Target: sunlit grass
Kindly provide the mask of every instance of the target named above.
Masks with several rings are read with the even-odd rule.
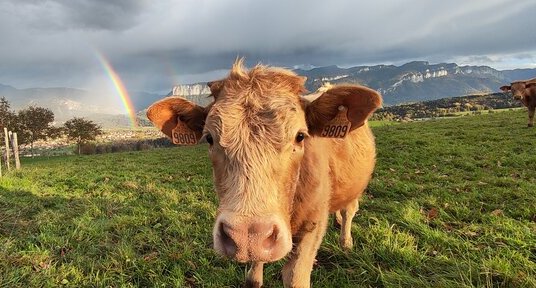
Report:
[[[508,112],[395,125],[373,125],[378,147],[378,162],[374,177],[353,224],[354,250],[345,253],[338,245],[338,231],[330,227],[318,255],[312,278],[314,287],[536,287],[536,156],[535,149],[536,129],[526,128],[526,111]],[[75,157],[23,159],[23,170],[0,179],[0,287],[189,287],[238,287],[242,285],[247,266],[223,259],[213,252],[211,232],[217,204],[212,185],[212,174],[205,146]],[[281,287],[280,270],[282,262],[266,265],[265,281],[266,287]]]

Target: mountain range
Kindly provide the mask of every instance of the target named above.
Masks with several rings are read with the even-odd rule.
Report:
[[[382,94],[385,106],[473,94],[484,94],[498,91],[498,87],[515,80],[532,78],[536,77],[536,69],[497,70],[487,66],[460,66],[454,63],[447,63],[431,64],[425,61],[413,61],[400,66],[390,65],[360,66],[345,68],[334,66],[319,67],[308,70],[302,69],[293,70],[298,74],[307,77],[306,88],[311,92],[315,91],[326,82],[333,84],[342,83],[361,84],[377,90]],[[123,110],[104,103],[96,92],[66,87],[17,89],[11,86],[0,84],[0,97],[5,97],[16,110],[33,105],[49,108],[54,112],[58,122],[62,122],[75,116],[89,118],[104,126],[129,126],[129,121]],[[130,93],[130,97],[137,112],[145,110],[149,105],[157,100],[170,95],[180,95],[200,104],[207,104],[211,99],[206,97],[210,92],[205,83],[182,84],[173,87],[167,95],[140,91]]]
[[[383,95],[385,105],[394,105],[403,103],[430,100],[478,93],[485,94],[499,91],[499,87],[505,84],[518,79],[526,79],[536,77],[536,69],[521,69],[500,71],[487,66],[459,66],[454,63],[429,64],[425,61],[415,61],[400,66],[388,65],[362,66],[347,68],[340,68],[336,66],[321,67],[309,70],[296,70],[297,74],[307,76],[306,88],[313,92],[325,82],[361,84],[377,90]]]
[[[318,67],[309,70],[299,69],[294,70],[298,75],[307,76],[306,87],[311,92],[315,91],[325,83],[336,84],[340,83],[365,85],[379,91],[383,97],[385,105],[395,105],[403,103],[431,100],[473,94],[486,94],[499,91],[499,87],[516,80],[536,78],[536,69],[497,70],[487,66],[460,66],[454,63],[431,64],[425,61],[413,61],[400,66],[390,65],[362,66],[343,68],[335,66]],[[175,86],[174,91],[181,91],[183,96],[196,102],[204,101],[204,97],[211,92],[207,89],[199,93],[199,89],[190,89],[205,83],[188,84]]]

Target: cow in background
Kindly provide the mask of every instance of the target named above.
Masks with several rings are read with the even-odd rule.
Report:
[[[533,127],[534,123],[534,118],[536,106],[536,78],[531,79],[523,81],[517,81],[513,82],[509,85],[502,86],[500,89],[505,92],[511,92],[514,98],[521,101],[528,109],[528,117],[529,115],[528,123],[528,127]]]
[[[317,252],[326,230],[329,213],[339,212],[342,226],[340,240],[342,246],[347,249],[352,248],[351,224],[358,207],[358,200],[366,188],[375,165],[375,146],[373,134],[367,124],[367,119],[381,104],[382,98],[375,90],[355,85],[330,86],[314,100],[303,98],[305,79],[288,70],[258,65],[250,70],[245,69],[240,59],[234,65],[226,79],[208,83],[215,101],[207,107],[202,107],[179,97],[169,97],[152,104],[147,113],[148,117],[159,129],[176,143],[194,144],[201,140],[209,144],[209,156],[213,165],[214,186],[219,199],[219,205],[213,230],[214,248],[218,253],[240,262],[253,262],[245,281],[249,286],[260,287],[263,282],[263,265],[286,257],[287,261],[283,269],[283,280],[285,287],[310,287],[310,277]]]

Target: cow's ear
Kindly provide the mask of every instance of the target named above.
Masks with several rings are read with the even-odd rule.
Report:
[[[326,91],[319,97],[311,103],[306,106],[306,119],[310,135],[323,136],[331,123],[342,117],[345,121],[348,120],[351,124],[350,128],[348,132],[363,125],[370,115],[378,108],[382,106],[382,99],[379,93],[366,87],[354,85],[343,85],[339,86],[335,86]]]
[[[184,126],[180,127],[195,136],[196,143],[201,137],[206,117],[208,113],[208,109],[197,105],[181,97],[171,96],[154,103],[148,108],[147,115],[150,121],[166,135],[175,141],[173,138],[172,131],[179,126],[178,123]]]
[[[212,81],[207,83],[207,86],[210,88],[211,92],[211,96],[213,96],[215,100],[219,96],[220,92],[222,89],[224,84],[224,80],[218,80],[216,81]]]
[[[500,89],[501,90],[505,92],[507,92],[511,90],[511,86],[507,85],[503,86],[501,86]]]

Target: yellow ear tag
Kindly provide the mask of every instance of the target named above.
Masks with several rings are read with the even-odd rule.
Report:
[[[177,119],[178,122],[176,126],[172,131],[172,141],[174,144],[181,145],[194,145],[198,143],[198,140],[194,131],[187,126],[185,122],[184,122],[179,119]]]
[[[351,124],[347,117],[347,113],[348,109],[342,105],[338,107],[339,112],[334,118],[325,125],[322,131],[321,136],[331,138],[344,138],[348,134],[350,130]]]

